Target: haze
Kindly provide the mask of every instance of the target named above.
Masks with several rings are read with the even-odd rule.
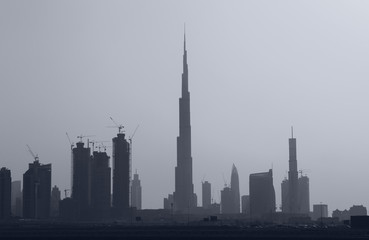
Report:
[[[201,183],[203,179],[211,182],[214,201],[220,202],[220,191],[225,183],[229,184],[232,164],[236,165],[239,174],[241,196],[249,193],[249,173],[267,171],[272,166],[278,207],[281,203],[280,185],[288,170],[288,140],[292,124],[297,142],[298,168],[310,177],[310,203],[314,204],[322,202],[328,204],[329,211],[348,208],[356,203],[369,207],[367,190],[369,149],[368,107],[369,71],[369,3],[364,1],[112,1],[18,1],[2,0],[0,4],[0,108],[0,166],[11,169],[13,181],[20,179],[33,159],[27,151],[26,144],[39,154],[40,163],[52,163],[52,185],[57,185],[61,190],[70,189],[70,148],[65,131],[77,142],[77,134],[95,135],[94,140],[111,140],[118,130],[105,127],[113,125],[110,116],[125,126],[127,135],[131,135],[138,124],[139,128],[133,139],[133,170],[137,170],[140,175],[143,192],[143,208],[163,208],[163,198],[174,191],[174,168],[176,164],[176,138],[178,134],[178,102],[181,86],[184,22],[186,26],[191,101],[192,147],[194,186],[201,205]],[[111,148],[106,151],[111,157]]]

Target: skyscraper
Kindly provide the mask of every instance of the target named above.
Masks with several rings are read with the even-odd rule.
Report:
[[[202,207],[205,209],[209,209],[211,205],[211,184],[207,181],[206,181],[202,183]]]
[[[273,184],[273,174],[271,168],[268,172],[250,174],[249,184],[250,198],[250,213],[251,217],[261,217],[267,214],[274,213],[276,205],[275,200],[275,192]]]
[[[73,161],[72,186],[72,194],[71,196],[75,205],[75,211],[77,218],[85,218],[89,215],[90,197],[90,192],[91,188],[90,181],[90,147],[85,148],[84,144],[81,140],[74,149],[73,147],[72,155],[73,153],[73,158],[72,163]]]
[[[7,219],[11,217],[11,171],[9,170],[4,167],[0,169],[0,219]]]
[[[23,217],[33,219],[44,219],[50,217],[50,207],[51,185],[51,164],[40,164],[38,160],[33,161],[35,162],[29,164],[29,168],[23,175]]]
[[[136,172],[132,181],[131,192],[131,206],[134,207],[136,207],[139,211],[142,207],[142,190],[140,182],[139,176]]]
[[[120,216],[125,213],[127,213],[130,206],[130,146],[125,138],[125,134],[119,132],[116,137],[113,138],[113,199],[112,204],[115,209],[115,212]]]
[[[306,176],[301,176],[298,180],[298,207],[299,213],[305,214],[309,214],[310,212],[310,203],[309,184],[309,178]]]
[[[59,202],[61,199],[61,193],[58,187],[55,185],[52,189],[51,194],[50,211],[51,211],[50,213],[51,217],[58,217],[59,215]]]
[[[237,169],[233,163],[231,177],[231,189],[234,195],[234,213],[240,213],[240,195],[239,182],[239,178]]]
[[[234,207],[235,201],[235,195],[231,188],[226,186],[221,191],[221,213],[224,214],[234,214],[235,206]]]
[[[104,219],[108,218],[110,214],[111,192],[111,169],[109,163],[110,157],[105,153],[107,152],[94,151],[91,161],[91,205],[94,217],[98,219]]]
[[[288,176],[289,188],[288,193],[289,199],[288,204],[290,213],[298,213],[298,176],[297,163],[296,144],[296,140],[293,136],[293,128],[291,128],[292,134],[291,138],[289,140],[289,169]]]
[[[21,217],[22,215],[22,198],[21,181],[19,180],[12,182],[11,191],[12,191],[11,196],[12,211],[12,215],[15,216]]]
[[[174,202],[174,206],[175,210],[179,211],[183,211],[196,206],[196,198],[194,194],[193,178],[192,173],[191,139],[190,110],[190,96],[188,82],[188,70],[187,59],[186,40],[184,37],[183,73],[182,74],[182,95],[179,101],[179,135],[177,138],[177,165],[175,168],[175,183]]]
[[[250,213],[250,199],[249,195],[244,195],[241,197],[242,207],[242,213],[245,214],[249,215]]]

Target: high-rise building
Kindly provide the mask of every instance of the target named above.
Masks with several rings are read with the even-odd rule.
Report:
[[[22,215],[22,198],[21,181],[19,180],[12,182],[11,191],[11,201],[12,215],[14,216],[21,217]]]
[[[249,215],[250,213],[250,199],[249,195],[244,195],[241,197],[242,207],[242,213],[245,214]]]
[[[289,188],[288,193],[289,199],[288,203],[289,209],[289,213],[298,213],[298,176],[297,163],[296,142],[296,138],[293,137],[293,127],[292,130],[292,135],[290,139],[289,140],[289,169],[288,176]]]
[[[53,217],[58,217],[59,215],[59,202],[61,199],[61,193],[58,187],[55,185],[52,189],[51,193],[50,212],[50,216]]]
[[[225,186],[221,192],[221,213],[224,214],[234,214],[235,212],[235,195],[233,191],[230,187]]]
[[[171,210],[173,210],[174,204],[173,194],[168,194],[168,196],[166,199],[165,197],[163,203],[164,205],[164,209]]]
[[[7,219],[11,217],[11,171],[4,167],[0,169],[0,219],[5,220],[3,219]]]
[[[130,145],[126,139],[124,133],[118,133],[116,137],[113,138],[113,198],[112,204],[115,212],[120,216],[125,213],[127,213],[130,206],[130,149]]]
[[[302,214],[310,214],[310,202],[309,183],[309,178],[306,176],[300,176],[298,180],[298,212]]]
[[[139,176],[136,170],[136,172],[132,181],[131,194],[131,205],[132,207],[136,207],[138,210],[142,209],[142,190],[140,181]]]
[[[29,168],[23,175],[23,217],[31,219],[44,219],[50,217],[50,207],[51,185],[51,164],[40,164],[37,158],[34,162],[29,164]]]
[[[281,208],[282,212],[287,213],[289,213],[290,210],[289,205],[289,182],[287,178],[286,178],[282,181],[281,186],[281,203],[282,201]]]
[[[180,211],[184,211],[190,208],[196,207],[196,197],[194,193],[192,170],[191,141],[190,107],[190,96],[188,82],[188,67],[187,60],[186,39],[184,39],[183,71],[182,76],[182,95],[179,101],[179,135],[177,138],[177,165],[175,168],[175,183],[174,202],[174,206],[175,210]]]
[[[100,219],[107,219],[110,215],[111,191],[111,170],[109,162],[110,157],[108,156],[106,152],[94,151],[91,160],[91,206],[93,213],[94,217]]]
[[[328,205],[326,204],[314,204],[313,207],[312,220],[316,221],[317,220],[321,218],[327,218],[328,216]]]
[[[209,209],[211,205],[211,184],[207,181],[206,181],[202,183],[202,207],[205,209]]]
[[[239,178],[237,169],[233,163],[231,177],[231,187],[232,191],[235,196],[234,197],[234,213],[240,213],[240,195],[239,182]]]
[[[84,144],[81,140],[80,142],[78,142],[76,147],[72,149],[73,158],[72,163],[73,161],[72,186],[72,194],[71,196],[73,200],[75,209],[75,213],[78,219],[85,218],[89,215],[90,197],[90,192],[91,188],[90,181],[90,147],[85,148]]]
[[[275,192],[273,184],[273,174],[271,168],[268,172],[250,174],[249,182],[250,200],[250,213],[251,217],[261,217],[267,214],[274,213],[276,207],[275,196]]]

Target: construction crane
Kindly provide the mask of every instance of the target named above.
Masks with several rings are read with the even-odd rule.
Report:
[[[118,128],[118,133],[122,133],[121,132],[124,127],[122,124],[117,124],[117,123],[111,116],[110,118],[115,125],[116,126],[107,126],[110,128]]]
[[[26,147],[27,146],[29,152],[37,163],[39,160],[38,154],[34,154],[29,145],[27,143]]]
[[[82,135],[82,134],[76,137],[80,139],[79,143],[80,142],[82,142],[82,139],[86,137],[93,137],[96,135]]]
[[[71,156],[70,154],[71,170],[71,176],[70,180],[71,188],[73,188],[73,174],[74,170],[73,165],[73,151],[74,143],[72,142],[71,141],[68,133],[66,131],[66,135],[70,145],[70,152]]]
[[[129,177],[130,183],[131,185],[132,174],[132,169],[131,171],[132,165],[132,140],[136,132],[139,127],[139,124],[138,124],[133,133],[129,138]],[[129,188],[129,195],[131,196],[131,186]],[[130,200],[130,204],[131,206],[131,197],[129,198],[130,199],[129,202]]]
[[[301,175],[300,177],[304,176],[303,173],[311,172],[310,171],[310,169],[302,169],[298,171]],[[306,177],[306,174],[305,175]]]
[[[74,145],[73,141],[72,143],[71,141],[68,133],[66,131],[66,135],[68,140],[70,144],[71,150],[73,149]]]

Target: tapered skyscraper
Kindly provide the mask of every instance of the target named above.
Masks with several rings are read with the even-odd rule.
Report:
[[[298,176],[297,163],[296,142],[296,138],[293,137],[293,128],[290,130],[292,131],[292,135],[290,139],[289,140],[289,164],[288,181],[289,185],[288,186],[288,193],[289,212],[292,213],[297,213],[299,212],[298,205]]]
[[[233,163],[231,177],[231,189],[234,195],[234,213],[240,213],[240,199],[239,182],[239,178],[237,169]]]
[[[182,74],[182,95],[179,101],[179,135],[177,138],[177,165],[175,168],[175,181],[174,204],[175,210],[182,211],[196,206],[196,198],[194,194],[193,187],[192,167],[191,146],[191,136],[190,113],[190,96],[188,84],[188,68],[187,61],[186,40],[184,37],[183,73]]]

